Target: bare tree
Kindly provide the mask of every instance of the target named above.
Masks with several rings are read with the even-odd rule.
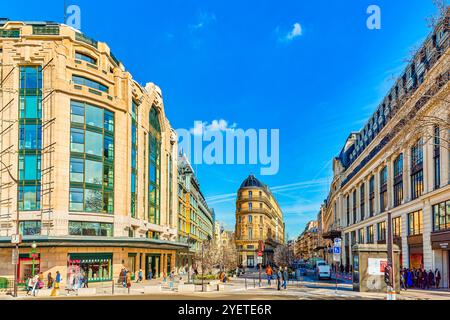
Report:
[[[290,247],[287,245],[282,244],[277,246],[274,251],[274,260],[277,265],[281,267],[288,266],[292,265],[295,259],[294,254]]]
[[[430,16],[426,18],[427,26],[433,29],[437,26],[440,21],[442,17],[446,15],[448,10],[449,10],[449,6],[446,0],[432,0],[433,3],[437,10],[435,14]]]

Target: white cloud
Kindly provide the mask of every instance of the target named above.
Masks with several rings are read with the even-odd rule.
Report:
[[[194,24],[189,25],[189,28],[192,30],[196,30],[201,29],[217,20],[216,15],[213,13],[203,12],[201,13],[200,13],[197,19],[197,22]]]
[[[293,40],[298,37],[300,37],[303,33],[302,27],[300,23],[296,22],[297,23],[294,23],[291,30],[285,35],[278,39],[281,41],[284,42],[289,42]],[[279,31],[279,27],[275,30],[278,32]]]
[[[219,132],[233,131],[237,126],[236,122],[230,125],[227,121],[223,119],[218,119],[220,120],[214,120],[210,123],[206,122],[199,122],[201,121],[195,122],[194,128],[190,128],[190,132],[195,135],[201,135],[208,131],[221,131]]]

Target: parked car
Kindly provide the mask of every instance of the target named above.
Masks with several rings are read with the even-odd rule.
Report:
[[[327,279],[331,279],[331,267],[324,261],[317,261],[316,263],[316,267],[315,271],[316,277],[318,280],[325,278]]]

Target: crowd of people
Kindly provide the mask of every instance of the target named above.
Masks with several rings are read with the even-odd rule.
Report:
[[[427,289],[436,288],[437,290],[440,286],[441,274],[437,268],[434,272],[430,269],[428,272],[423,268],[410,268],[412,269],[401,268],[400,276],[401,286],[402,289],[407,290],[408,288]]]

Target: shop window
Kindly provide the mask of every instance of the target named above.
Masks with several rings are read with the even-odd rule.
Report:
[[[71,280],[75,279],[81,275],[87,276],[89,282],[93,282],[112,281],[112,259],[113,255],[104,253],[85,253],[87,254],[79,253],[72,253],[68,255],[68,264],[67,283],[71,284]]]

